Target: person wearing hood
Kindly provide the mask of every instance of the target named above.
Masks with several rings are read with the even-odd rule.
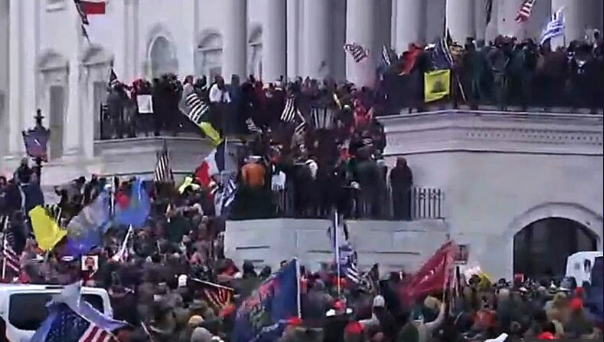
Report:
[[[564,330],[566,334],[566,338],[576,339],[583,338],[585,336],[593,333],[593,325],[585,318],[584,312],[583,301],[579,298],[573,298],[570,302],[570,313],[569,318],[564,327]]]
[[[383,341],[386,342],[395,341],[398,333],[398,329],[394,317],[388,311],[385,306],[385,299],[380,294],[373,299],[373,303],[372,308],[373,313],[379,322],[384,339]]]

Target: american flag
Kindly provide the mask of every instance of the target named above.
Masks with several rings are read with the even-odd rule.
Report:
[[[209,282],[204,281],[196,279],[191,279],[191,285],[194,290],[195,296],[199,299],[203,300],[210,304],[213,308],[220,311],[225,308],[234,303],[234,289]]]
[[[529,20],[532,14],[533,8],[535,4],[536,0],[525,0],[523,4],[521,6],[517,14],[517,16],[515,20],[520,23],[525,22]]]
[[[109,82],[109,86],[112,88],[120,84],[120,82],[114,69],[112,67],[110,71]]]
[[[3,260],[2,271],[2,278],[7,279],[11,279],[20,274],[21,267],[20,260],[20,253],[16,250],[15,243],[14,234],[10,225],[9,220],[5,220],[3,232],[4,231],[2,247],[2,256]]]
[[[281,121],[287,123],[295,123],[296,125],[294,134],[298,135],[303,135],[306,129],[306,120],[299,109],[297,108],[296,104],[296,100],[294,96],[291,96],[286,99],[286,104],[284,109],[281,115]]]
[[[369,57],[368,51],[358,44],[356,43],[351,43],[353,44],[348,44],[344,45],[344,50],[351,55],[356,63],[359,63],[365,59]]]
[[[65,304],[60,304],[59,310],[52,323],[44,341],[47,342],[65,342],[69,341],[78,342],[117,342],[117,339],[110,332],[91,322],[71,309]]]
[[[169,155],[167,145],[165,141],[161,152],[157,154],[157,160],[154,172],[154,181],[162,183],[170,183],[174,182],[174,176],[170,164]]]
[[[491,22],[492,18],[493,6],[493,0],[486,0],[485,7],[486,16],[485,14],[486,20],[486,25],[487,25]]]
[[[386,46],[384,44],[382,47],[382,51],[381,55],[382,59],[382,65],[387,68],[388,67],[392,64],[392,50]]]
[[[220,185],[212,191],[214,196],[215,206],[215,211],[217,216],[224,216],[226,212],[230,206],[234,201],[236,197],[237,189],[237,173],[231,172],[226,180],[223,180],[223,184]]]

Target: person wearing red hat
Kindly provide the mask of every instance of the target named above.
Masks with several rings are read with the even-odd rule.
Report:
[[[573,298],[570,302],[569,306],[571,311],[569,319],[564,327],[565,335],[566,338],[577,339],[582,337],[593,333],[593,326],[591,322],[585,317],[583,307],[583,301],[579,298]]]
[[[537,339],[555,339],[554,335],[550,332],[546,332],[548,331],[540,333],[537,337]]]

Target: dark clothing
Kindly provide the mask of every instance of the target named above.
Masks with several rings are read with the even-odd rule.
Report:
[[[413,175],[411,169],[406,165],[404,166],[398,166],[393,169],[390,174],[390,181],[392,188],[392,197],[394,212],[395,219],[410,220],[411,218],[411,188],[413,184]]]

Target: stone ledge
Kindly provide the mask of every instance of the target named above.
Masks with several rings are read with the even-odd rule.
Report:
[[[602,155],[603,137],[603,119],[601,115],[538,113],[497,112],[463,111],[462,110],[400,115],[380,118],[385,127],[387,135],[387,144],[386,155],[454,151],[462,151],[559,154]]]
[[[261,220],[227,221],[225,244],[225,255],[239,264],[246,260],[254,261],[258,267],[268,265],[273,268],[278,267],[280,261],[288,258],[299,257],[302,263],[312,268],[318,267],[319,263],[334,260],[327,232],[329,221],[316,219],[265,219]],[[425,220],[405,222],[366,220],[348,220],[347,224],[350,232],[350,239],[358,254],[360,269],[367,269],[375,263],[379,263],[383,270],[415,270],[447,239],[449,232],[448,224],[441,220]]]

